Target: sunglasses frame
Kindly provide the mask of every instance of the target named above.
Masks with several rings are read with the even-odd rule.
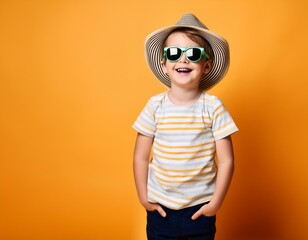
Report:
[[[193,63],[199,62],[203,57],[206,60],[210,59],[209,55],[204,51],[204,48],[200,47],[192,46],[194,47],[187,47],[171,46],[167,46],[169,47],[164,47],[164,59],[169,61],[172,62],[178,62],[181,58],[184,51],[185,53],[190,49],[197,49],[201,51],[201,54],[198,60],[193,61],[188,58],[186,54],[185,55],[186,59],[191,62],[195,62]],[[181,50],[181,54],[178,59],[174,60],[172,60],[168,59],[167,54],[166,52],[171,48],[177,48]]]

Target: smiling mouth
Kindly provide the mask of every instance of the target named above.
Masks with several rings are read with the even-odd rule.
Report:
[[[192,71],[191,69],[187,68],[180,68],[176,69],[177,72],[182,73],[188,73]]]

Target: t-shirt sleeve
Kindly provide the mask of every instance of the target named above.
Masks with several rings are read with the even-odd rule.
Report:
[[[228,136],[238,131],[238,129],[231,116],[220,99],[218,99],[214,107],[213,116],[212,129],[215,140],[216,141]]]
[[[156,131],[156,127],[154,115],[154,108],[152,103],[150,102],[152,101],[148,101],[148,102],[141,112],[137,119],[133,125],[132,127],[138,132],[146,136],[153,137]]]

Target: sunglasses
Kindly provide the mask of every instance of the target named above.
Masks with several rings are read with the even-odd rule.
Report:
[[[164,56],[165,60],[169,60],[171,62],[176,62],[180,60],[184,51],[186,54],[186,59],[191,62],[198,62],[203,58],[206,60],[210,59],[209,55],[206,52],[205,54],[204,48],[200,47],[186,47],[188,48],[182,47],[174,46],[164,47]]]

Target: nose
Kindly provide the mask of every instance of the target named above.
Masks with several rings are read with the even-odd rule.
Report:
[[[188,61],[186,57],[186,52],[183,52],[181,58],[179,60],[180,63],[188,63]]]

